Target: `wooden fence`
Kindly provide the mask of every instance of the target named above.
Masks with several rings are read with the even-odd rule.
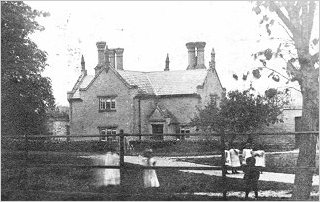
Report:
[[[28,143],[30,139],[39,139],[62,138],[71,139],[69,138],[101,137],[101,135],[84,135],[80,136],[74,135],[48,136],[31,136],[27,135],[23,136],[2,136],[2,138],[10,138],[19,139],[24,138],[25,144],[25,158],[26,162],[23,166],[27,169],[31,167],[57,167],[61,168],[66,167],[72,168],[95,169],[101,168],[106,169],[120,169],[120,187],[123,183],[123,174],[126,169],[134,169],[131,166],[126,166],[124,161],[125,151],[125,137],[134,136],[174,136],[194,136],[205,135],[220,136],[221,152],[221,162],[220,166],[214,166],[210,167],[206,166],[199,166],[195,167],[189,166],[153,166],[133,167],[136,169],[154,169],[156,170],[161,169],[184,170],[221,170],[222,174],[223,194],[223,199],[227,201],[227,192],[228,190],[225,183],[227,178],[226,174],[227,170],[230,170],[231,168],[225,165],[224,158],[225,160],[225,135],[243,135],[248,136],[261,135],[259,136],[277,135],[281,136],[288,135],[296,135],[300,136],[309,135],[316,137],[320,134],[316,131],[308,132],[301,132],[279,133],[239,133],[217,134],[165,134],[126,134],[120,129],[120,133],[115,135],[119,137],[119,153],[120,159],[119,166],[93,165],[84,165],[62,164],[38,164],[28,165],[28,154],[29,152]],[[286,169],[290,169],[294,170],[301,169],[309,169],[313,172],[317,171],[315,167],[309,168],[300,168],[294,167],[290,168],[286,167]],[[24,192],[28,193],[28,186],[26,183]],[[261,168],[262,171],[271,171],[267,168]],[[241,168],[237,169],[238,170],[242,170]]]

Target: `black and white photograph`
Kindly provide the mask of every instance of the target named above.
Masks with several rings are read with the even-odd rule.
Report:
[[[1,201],[255,201],[319,201],[319,1],[161,1],[1,1]]]

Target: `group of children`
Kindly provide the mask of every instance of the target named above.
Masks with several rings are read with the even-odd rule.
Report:
[[[254,191],[256,199],[258,196],[258,182],[260,175],[262,172],[260,168],[265,166],[265,153],[261,147],[261,146],[253,148],[251,144],[247,143],[243,149],[241,157],[240,156],[240,150],[233,147],[233,145],[228,146],[225,150],[225,165],[230,166],[233,174],[240,173],[236,170],[241,167],[244,173],[244,177],[246,198],[247,199],[250,191]],[[98,186],[120,185],[120,169],[98,169]],[[155,169],[144,169],[143,176],[144,187],[147,188],[158,187],[160,186]],[[101,159],[100,165],[119,165],[119,156],[114,149],[110,149]],[[142,162],[144,166],[155,166],[156,162],[152,155],[152,149],[146,149],[143,154],[143,158]]]
[[[98,187],[105,186],[113,186],[120,185],[120,170],[118,169],[97,169],[96,174],[96,184]],[[118,166],[119,164],[119,156],[113,148],[110,148],[108,152],[100,157],[98,163],[99,165],[114,166]],[[158,187],[160,186],[156,173],[157,172],[153,169],[145,169],[143,175],[143,180],[145,189],[146,188],[154,187]],[[143,153],[143,157],[142,162],[144,166],[155,166],[156,162],[152,156],[152,150],[150,149],[146,149]]]
[[[245,147],[243,148],[241,158],[240,155],[240,150],[235,148],[233,145],[226,145],[225,154],[225,165],[230,166],[233,174],[240,173],[236,170],[241,167],[242,167],[244,173],[245,193],[246,193],[245,197],[247,200],[250,190],[254,191],[256,199],[258,196],[258,182],[260,175],[262,172],[262,167],[265,167],[265,152],[261,145],[253,147],[251,143],[246,143]],[[228,172],[225,174],[229,174]]]

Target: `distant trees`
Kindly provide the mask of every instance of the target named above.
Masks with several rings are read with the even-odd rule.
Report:
[[[10,1],[6,2],[2,1],[1,4],[1,118],[2,116],[1,131],[2,135],[36,134],[45,131],[46,110],[54,107],[54,98],[52,94],[51,80],[40,75],[46,65],[46,52],[40,50],[34,42],[30,40],[29,35],[34,32],[45,29],[34,20],[39,16],[46,16],[47,13],[40,12],[32,9],[22,1]]]
[[[286,92],[280,92],[275,89],[268,89],[263,96],[259,95],[254,95],[254,90],[251,86],[250,89],[241,92],[237,90],[235,91],[230,91],[226,97],[221,99],[221,101],[218,105],[218,100],[216,96],[212,96],[209,104],[202,109],[199,109],[199,113],[192,121],[192,125],[201,127],[203,130],[209,129],[216,132],[225,132],[242,133],[255,131],[265,125],[273,124],[282,121],[279,117],[282,111],[283,106],[288,103]]]

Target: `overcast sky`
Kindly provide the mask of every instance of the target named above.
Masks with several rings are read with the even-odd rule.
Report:
[[[188,59],[187,50],[185,44],[189,42],[202,41],[206,42],[205,53],[205,64],[208,68],[212,47],[216,53],[216,68],[223,86],[228,90],[248,88],[250,82],[237,81],[231,78],[234,73],[241,75],[260,64],[253,60],[251,54],[266,48],[268,45],[275,49],[280,42],[275,41],[259,40],[265,38],[265,28],[258,25],[261,17],[252,12],[252,4],[244,1],[187,1],[183,2],[159,1],[121,1],[117,2],[109,1],[35,1],[27,2],[33,9],[48,11],[51,15],[45,18],[39,18],[38,22],[45,27],[45,31],[35,33],[32,37],[39,47],[48,53],[48,66],[43,75],[51,77],[54,95],[58,105],[68,106],[67,91],[71,90],[80,73],[80,63],[81,55],[84,55],[87,70],[89,74],[94,74],[94,68],[97,64],[97,54],[96,41],[106,41],[109,48],[124,48],[124,69],[139,71],[163,71],[167,52],[170,59],[170,70],[186,70]],[[254,86],[262,92],[266,89],[272,87],[285,87],[285,82],[276,83],[267,79],[268,73],[265,73],[262,79],[256,80],[249,76]],[[286,34],[283,29],[278,27],[273,33],[276,37],[287,38]],[[283,65],[280,61],[275,61],[275,65],[280,67],[280,72]],[[319,36],[319,26],[317,26],[315,35]],[[320,24],[317,16],[314,25]]]

